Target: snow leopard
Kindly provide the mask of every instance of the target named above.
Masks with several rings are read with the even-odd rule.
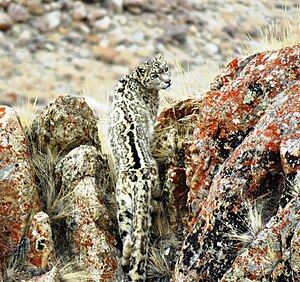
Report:
[[[158,54],[153,58],[138,66],[129,74],[120,79],[115,88],[113,101],[111,106],[109,132],[110,136],[110,140],[114,162],[116,177],[117,218],[120,237],[122,241],[122,264],[127,271],[129,281],[145,281],[149,239],[149,231],[151,224],[152,199],[160,195],[158,166],[151,153],[151,145],[154,126],[157,116],[159,104],[159,90],[164,89],[168,89],[172,83],[170,69],[162,54]]]

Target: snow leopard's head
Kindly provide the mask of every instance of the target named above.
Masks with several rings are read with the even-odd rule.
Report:
[[[170,87],[172,83],[171,77],[171,73],[168,64],[163,57],[162,54],[159,53],[152,59],[136,67],[136,74],[139,81],[144,87],[150,90],[157,90],[166,89]]]

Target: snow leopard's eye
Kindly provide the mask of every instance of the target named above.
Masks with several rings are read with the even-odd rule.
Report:
[[[156,74],[152,74],[151,77],[151,79],[155,79],[159,77],[160,76]]]
[[[168,66],[163,70],[166,72],[170,71],[169,70],[169,67]]]

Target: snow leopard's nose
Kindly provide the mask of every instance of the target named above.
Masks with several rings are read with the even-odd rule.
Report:
[[[164,80],[165,83],[169,85],[173,84],[172,83],[172,82],[171,78],[167,78],[169,79]]]

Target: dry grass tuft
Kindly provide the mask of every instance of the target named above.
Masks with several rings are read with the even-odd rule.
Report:
[[[17,113],[21,123],[24,128],[29,128],[32,123],[32,122],[35,117],[38,110],[37,101],[37,97],[33,102],[28,98],[26,102],[23,102],[15,106],[14,107]]]
[[[168,247],[165,251],[158,248],[152,247],[150,247],[147,268],[147,279],[151,281],[164,282],[170,281],[171,275],[172,277],[172,272],[173,272],[171,268],[169,258],[167,257],[168,253],[171,250]]]
[[[191,96],[196,96],[201,99],[205,92],[209,90],[210,86],[210,82],[221,72],[220,65],[218,62],[206,62],[206,63],[193,68],[190,68],[188,63],[186,68],[184,68],[182,63],[175,59],[172,65],[174,70],[172,75],[173,84],[171,90],[160,90],[160,110],[174,102],[183,99],[187,98]]]
[[[43,208],[44,211],[48,214],[51,221],[56,220],[62,219],[69,215],[70,211],[69,206],[69,199],[73,191],[67,192],[62,189],[57,191],[56,187],[57,183],[54,174],[54,168],[58,158],[59,157],[48,148],[46,148],[46,153],[40,153],[37,149],[33,147],[33,161],[38,182],[38,189]]]
[[[249,41],[246,45],[244,50],[239,51],[243,54],[247,54],[272,50],[294,45],[299,44],[300,40],[300,16],[299,18],[300,10],[300,6],[291,14],[290,10],[284,9],[280,22],[274,22],[267,26],[262,28],[260,32],[261,36],[259,41],[255,40],[249,36]]]
[[[280,263],[282,255],[280,251],[276,251],[272,246],[268,245],[266,250],[264,254],[263,252],[262,259],[262,265],[265,266],[265,272],[270,275],[271,275],[274,270],[278,264],[279,263]]]
[[[227,234],[227,238],[228,237],[232,240],[234,240],[242,243],[242,248],[240,252],[242,252],[253,242],[257,235],[263,228],[263,224],[262,209],[259,207],[250,203],[249,202],[246,206],[247,210],[247,216],[245,220],[244,221],[245,225],[247,228],[247,232],[241,233],[235,230],[232,231],[232,233]]]
[[[89,281],[89,276],[87,272],[79,269],[76,262],[69,262],[71,261],[68,262],[63,264],[62,262],[58,264],[57,268],[58,267],[61,279],[62,282],[70,282],[85,281]]]

